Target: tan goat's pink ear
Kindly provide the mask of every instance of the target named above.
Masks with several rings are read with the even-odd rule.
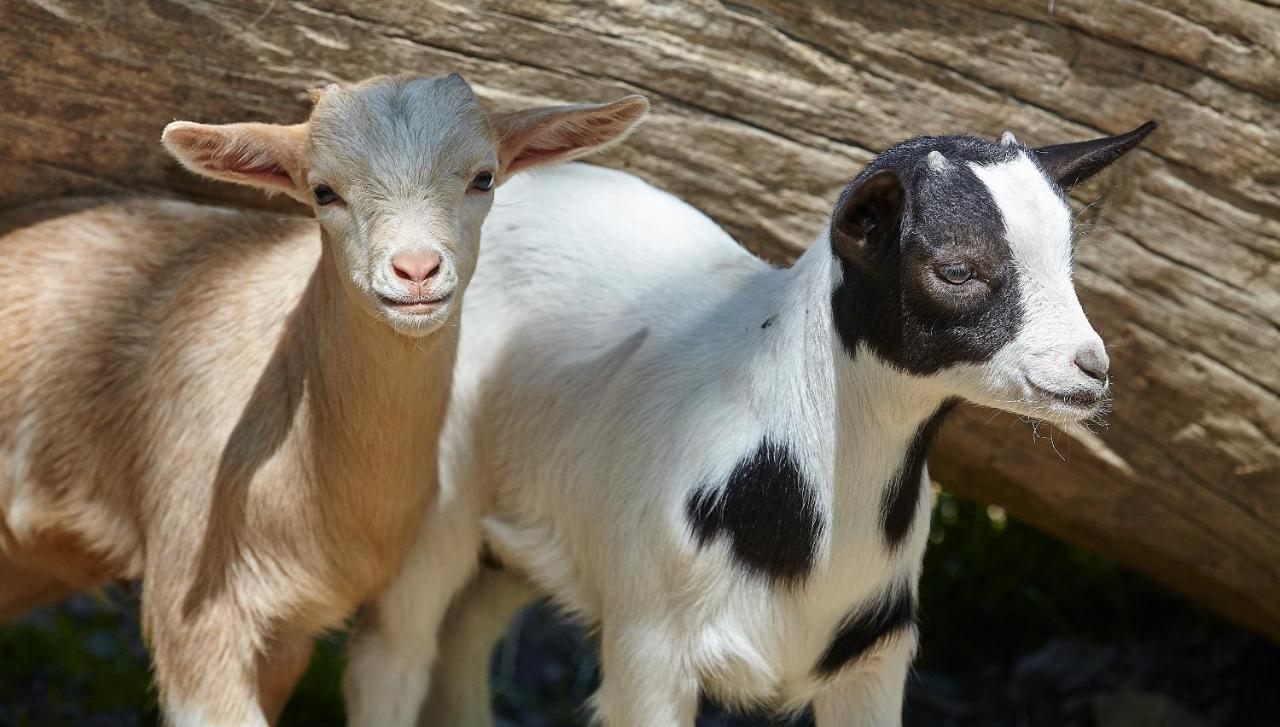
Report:
[[[212,178],[254,186],[272,192],[284,192],[300,198],[305,187],[303,176],[303,160],[307,139],[307,124],[281,125],[257,123],[240,123],[221,125],[209,125],[177,121],[166,126],[162,136],[162,144],[179,162],[192,171]]]
[[[644,96],[631,95],[609,104],[556,106],[494,115],[493,124],[498,137],[500,162],[499,179],[504,180],[516,172],[540,165],[570,160],[603,148],[625,137],[648,112],[649,103]]]

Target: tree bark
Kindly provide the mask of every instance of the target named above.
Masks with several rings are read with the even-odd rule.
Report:
[[[1155,117],[1164,125],[1141,149],[1077,193],[1083,228],[1076,270],[1084,304],[1112,351],[1116,400],[1109,427],[1093,433],[1040,439],[1012,417],[970,407],[947,425],[932,462],[938,481],[961,494],[997,504],[1062,538],[1117,559],[1255,629],[1280,639],[1280,160],[1280,7],[1271,0],[1086,1],[874,2],[727,0],[573,2],[546,0],[344,2],[340,0],[131,0],[109,3],[0,0],[0,208],[71,193],[166,193],[278,208],[249,190],[199,181],[165,158],[157,141],[164,123],[179,118],[210,122],[302,120],[309,86],[385,73],[459,71],[498,108],[558,100],[599,101],[642,91],[656,104],[650,122],[602,161],[634,172],[705,209],[756,253],[784,263],[818,234],[839,189],[874,152],[908,136],[966,131],[993,136],[1009,127],[1027,144],[1054,143],[1119,132]]]

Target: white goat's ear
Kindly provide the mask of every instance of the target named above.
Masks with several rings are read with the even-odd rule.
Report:
[[[601,149],[624,138],[648,112],[649,104],[645,97],[633,94],[609,104],[557,106],[495,115],[492,120],[498,140],[500,165],[499,179],[504,180],[516,172],[540,165],[570,160]]]
[[[831,222],[831,242],[834,250],[843,259],[859,265],[869,265],[877,250],[895,241],[898,235],[902,215],[906,202],[906,191],[899,176],[891,170],[884,169],[873,174],[854,187],[848,187],[842,194],[833,212]]]
[[[1135,147],[1159,126],[1154,120],[1148,122],[1126,133],[1089,141],[1062,144],[1036,148],[1033,153],[1050,177],[1061,187],[1068,190],[1091,177]]]
[[[216,179],[254,186],[270,192],[284,192],[305,202],[305,180],[303,176],[303,161],[307,140],[307,124],[283,125],[256,123],[240,123],[221,125],[210,125],[176,121],[166,126],[162,136],[163,145],[183,166],[196,173]]]

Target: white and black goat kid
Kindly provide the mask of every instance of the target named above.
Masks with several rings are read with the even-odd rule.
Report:
[[[1149,123],[1125,135],[1031,150],[1007,135],[998,143],[965,136],[918,138],[896,145],[873,160],[844,190],[825,230],[791,269],[774,269],[750,255],[710,220],[682,202],[624,173],[576,164],[503,187],[469,297],[450,413],[442,443],[442,478],[485,499],[485,539],[504,569],[486,569],[455,603],[445,628],[427,722],[452,725],[489,724],[486,677],[489,649],[509,615],[532,594],[511,582],[517,572],[599,633],[604,677],[593,702],[597,718],[610,727],[693,725],[700,691],[733,705],[790,713],[812,704],[819,725],[898,725],[906,673],[916,647],[916,594],[931,512],[924,456],[947,411],[959,399],[1064,424],[1098,414],[1108,398],[1107,354],[1080,306],[1072,284],[1072,213],[1064,192],[1136,146],[1156,125]],[[428,577],[407,571],[400,584],[421,599],[437,599]]]

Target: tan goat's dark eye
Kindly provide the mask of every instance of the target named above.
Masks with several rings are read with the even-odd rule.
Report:
[[[942,280],[953,285],[960,285],[967,282],[973,278],[973,274],[968,265],[957,263],[950,263],[937,266],[937,273]]]
[[[470,189],[481,192],[486,192],[490,191],[494,188],[495,180],[494,174],[490,171],[485,170],[479,173],[474,177],[470,184]]]
[[[322,206],[326,206],[341,201],[340,196],[335,193],[331,188],[325,185],[317,185],[313,191],[314,197],[317,205]]]

